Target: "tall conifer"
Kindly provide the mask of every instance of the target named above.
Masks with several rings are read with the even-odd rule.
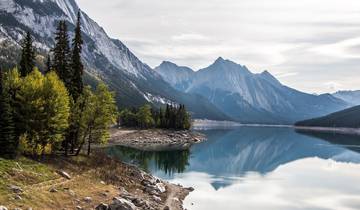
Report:
[[[61,80],[63,81],[66,87],[71,94],[72,90],[72,77],[70,63],[70,53],[69,40],[66,22],[64,21],[60,21],[55,36],[55,42],[56,40],[55,46],[53,50],[54,56],[53,60],[53,64],[52,66]]]
[[[17,147],[18,145],[17,141],[15,137],[15,125],[13,119],[13,111],[10,104],[10,95],[5,92],[7,91],[4,91],[3,82],[3,73],[1,69],[0,72],[0,125],[0,155],[3,157],[11,158],[15,156]]]
[[[33,47],[33,39],[30,33],[31,32],[27,32],[25,37],[23,41],[22,42],[22,50],[20,64],[20,73],[22,77],[26,76],[27,75],[32,71],[35,66],[35,50]]]
[[[45,74],[49,73],[51,71],[52,67],[51,68],[52,63],[51,65],[51,58],[49,54],[47,57],[46,65]]]
[[[82,12],[78,11],[77,22],[75,30],[75,34],[73,39],[72,42],[72,59],[71,63],[72,71],[72,80],[73,92],[71,93],[74,100],[76,101],[78,97],[82,94],[83,88],[83,83],[82,79],[84,66],[83,65],[81,60],[81,56],[83,41],[81,33],[81,13]]]

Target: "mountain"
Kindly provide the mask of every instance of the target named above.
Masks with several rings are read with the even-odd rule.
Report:
[[[349,103],[349,104],[356,105],[360,105],[360,90],[355,90],[357,91],[339,91],[333,94],[332,95]]]
[[[328,127],[343,127],[356,128],[360,128],[360,106],[356,106],[351,108],[350,108],[337,112],[321,117],[298,122],[294,125],[298,126],[307,126]]]
[[[192,75],[196,74],[193,70],[187,67],[178,66],[175,64],[167,61],[163,61],[159,66],[155,68],[155,71],[161,75],[165,81],[169,82],[169,83],[174,85],[172,86],[178,90],[182,91],[187,88],[190,84],[189,83],[191,80]]]
[[[184,67],[179,67],[174,64],[165,63],[154,69],[168,82],[175,88],[184,92],[196,94],[204,96],[226,114],[243,123],[259,123],[280,124],[278,123],[290,124],[296,121],[316,117],[346,108],[348,104],[342,100],[335,97],[329,94],[324,94],[318,96],[301,92],[283,85],[273,76],[267,71],[257,74],[253,73],[246,67],[220,57],[212,64],[208,67],[195,72],[191,71]]]
[[[88,83],[92,84],[99,80],[105,81],[116,93],[116,97],[117,101],[120,106],[139,106],[145,103],[151,103],[157,106],[163,105],[167,103],[181,103],[185,104],[195,117],[203,118],[224,119],[230,119],[207,100],[207,99],[200,96],[181,92],[176,90],[163,80],[162,77],[147,65],[142,62],[120,41],[109,37],[101,26],[99,25],[86,14],[81,12],[82,31],[84,40],[83,59],[86,69],[86,74],[85,79]],[[54,45],[54,35],[59,20],[66,20],[70,32],[70,37],[74,36],[72,32],[75,26],[76,16],[79,8],[75,0],[0,0],[0,68],[5,69],[13,67],[19,61],[19,44],[26,31],[30,31],[34,37],[37,50],[40,55],[37,58],[40,68],[49,51]]]

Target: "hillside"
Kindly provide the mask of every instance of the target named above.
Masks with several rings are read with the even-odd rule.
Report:
[[[311,119],[303,121],[298,122],[294,125],[299,126],[307,126],[328,127],[343,127],[356,128],[360,128],[360,106],[357,106],[337,112],[327,115],[323,117]]]
[[[160,106],[170,103],[184,103],[196,118],[225,119],[229,118],[219,110],[206,99],[200,96],[181,92],[176,90],[161,78],[161,76],[135,56],[120,40],[110,38],[102,27],[93,20],[85,13],[81,12],[82,33],[84,40],[84,44],[82,57],[86,67],[87,81],[102,80],[106,82],[116,93],[116,98],[119,106],[139,106],[145,103],[150,103],[156,106]],[[41,67],[49,51],[54,45],[54,35],[57,25],[60,20],[66,20],[70,34],[70,38],[72,37],[76,19],[76,15],[80,8],[74,0],[2,0],[0,3],[0,69],[7,69],[17,65],[19,58],[19,45],[26,31],[29,31],[34,38],[34,43],[37,49],[39,55],[37,59],[38,66]]]
[[[69,158],[52,156],[44,157],[39,161],[24,157],[19,157],[14,160],[8,160],[0,158],[0,209],[4,209],[3,206],[9,209],[94,209],[101,203],[110,204],[116,200],[120,199],[132,207],[132,209],[163,209],[167,204],[174,210],[181,209],[181,202],[173,202],[174,197],[182,201],[189,192],[189,190],[181,187],[160,181],[133,166],[130,166],[109,158],[101,153],[89,157],[83,156]],[[158,183],[157,185],[151,184],[152,189],[155,188],[160,200],[154,200],[154,197],[143,183]],[[117,208],[115,204],[112,209],[122,209],[123,205]],[[157,186],[161,186],[161,192]]]

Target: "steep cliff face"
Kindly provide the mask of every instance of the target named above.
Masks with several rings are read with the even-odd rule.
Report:
[[[81,12],[82,29],[84,40],[83,58],[86,68],[87,73],[95,78],[103,80],[117,93],[117,100],[120,106],[138,106],[148,102],[157,105],[168,103],[182,103],[186,104],[195,117],[205,118],[222,119],[227,118],[224,114],[211,104],[204,98],[198,99],[197,105],[190,100],[195,96],[177,91],[164,81],[159,74],[154,71],[147,65],[142,62],[119,40],[113,39],[109,37],[101,26],[100,26],[85,13]],[[80,8],[74,0],[2,0],[0,3],[0,56],[1,68],[8,68],[15,65],[18,60],[18,54],[19,44],[27,30],[35,37],[35,44],[39,53],[43,55],[47,54],[54,44],[54,35],[59,20],[66,20],[70,33],[70,37],[72,37],[72,32],[76,22],[77,14]]]

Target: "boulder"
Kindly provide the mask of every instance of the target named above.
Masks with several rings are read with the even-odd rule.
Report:
[[[166,192],[166,188],[164,184],[162,183],[158,183],[155,185],[157,192],[158,190],[161,194],[162,193]]]
[[[159,203],[162,201],[161,198],[155,195],[153,195],[153,200]]]
[[[8,210],[7,207],[3,206],[0,206],[0,210]]]
[[[23,191],[21,187],[13,185],[10,185],[9,187],[11,191],[13,191],[15,193],[22,193]]]
[[[85,197],[83,200],[87,203],[91,203],[92,202],[92,198],[90,197]]]
[[[58,174],[63,177],[69,180],[71,179],[71,177],[67,172],[63,171],[57,171]]]
[[[136,206],[134,204],[127,200],[122,198],[117,197],[116,196],[113,200],[112,204],[109,205],[109,210],[136,210]]]
[[[58,192],[58,191],[55,187],[51,187],[49,190],[49,192],[56,193],[54,192]]]
[[[22,200],[22,197],[19,195],[15,195],[14,199],[15,197],[15,200]]]
[[[106,204],[102,203],[98,205],[95,209],[96,210],[108,210],[109,208],[110,207]]]

